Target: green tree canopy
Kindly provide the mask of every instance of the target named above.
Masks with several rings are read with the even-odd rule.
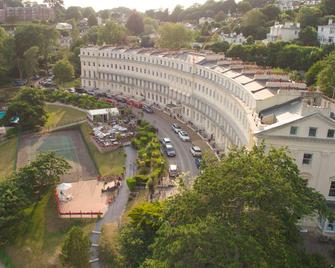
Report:
[[[144,32],[144,24],[142,16],[137,12],[133,11],[131,14],[128,18],[126,25],[127,28],[132,34],[137,35],[138,35]]]
[[[46,122],[47,118],[47,114],[45,109],[44,96],[42,89],[32,88],[21,88],[17,95],[8,103],[8,109],[6,115],[4,119],[5,124],[10,124],[12,117],[18,117],[19,121],[17,127],[22,130],[34,130],[38,128],[43,126]]]
[[[83,17],[81,12],[81,8],[77,6],[69,6],[71,7],[67,8],[65,15],[68,20],[74,19],[75,21],[79,21]]]
[[[177,49],[190,47],[194,39],[194,32],[185,28],[182,24],[168,23],[164,23],[166,24],[162,24],[159,28],[159,34],[160,36],[158,40],[156,45],[161,48]]]
[[[316,62],[315,62],[308,70],[306,73],[306,82],[308,86],[313,85],[316,83],[318,74],[325,68],[326,64],[327,63],[323,60],[321,60]]]
[[[322,91],[327,95],[331,97],[335,96],[334,91],[335,93],[335,71],[334,73],[335,67],[335,52],[333,52],[325,59],[324,63],[324,67],[319,73],[317,77],[317,84],[321,90]]]
[[[74,68],[68,59],[61,59],[63,60],[59,60],[54,66],[53,71],[56,79],[58,83],[63,83],[71,81],[74,77]]]
[[[99,33],[99,37],[98,42],[101,44],[105,43],[107,44],[111,44],[115,45],[125,43],[126,35],[126,31],[124,27],[113,21],[109,21],[100,29]]]
[[[329,15],[335,15],[335,0],[322,0],[321,3],[321,7],[324,13],[324,14]]]
[[[91,14],[90,16],[89,14],[88,20],[88,24],[90,27],[94,26],[98,24],[98,22],[97,18],[95,14]]]
[[[243,15],[241,23],[241,30],[244,36],[252,36],[256,40],[264,39],[266,36],[267,30],[265,26],[267,19],[266,15],[259,9],[252,9]]]
[[[28,80],[28,82],[37,71],[38,70],[39,48],[40,47],[34,46],[25,51],[25,52],[23,56],[23,62],[22,66],[26,77]]]
[[[322,15],[321,11],[319,8],[313,7],[303,7],[299,9],[298,17],[298,21],[300,22],[302,28],[309,26],[311,26],[316,27],[320,18]]]
[[[82,268],[89,267],[90,247],[90,241],[88,237],[80,228],[75,226],[69,232],[63,244],[61,253],[60,258],[63,264],[63,265],[75,268]]]
[[[233,149],[219,163],[216,159],[205,161],[203,173],[196,179],[193,190],[185,191],[177,197],[168,201],[163,212],[163,222],[156,233],[155,241],[150,248],[153,253],[144,263],[141,267],[252,267],[325,267],[325,263],[321,262],[316,266],[314,259],[308,256],[301,245],[301,239],[298,222],[302,218],[317,212],[325,216],[330,216],[324,197],[306,185],[306,181],[299,175],[299,170],[294,161],[283,149],[271,149],[266,154],[264,146],[255,147],[250,151],[243,149]]]
[[[319,44],[318,38],[317,36],[317,32],[314,27],[310,26],[308,26],[300,30],[299,34],[299,38],[298,40],[302,45],[311,46],[318,46]]]

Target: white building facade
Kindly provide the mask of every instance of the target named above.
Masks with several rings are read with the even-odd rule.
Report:
[[[183,120],[192,122],[195,127],[213,137],[217,148],[227,151],[231,145],[251,147],[264,140],[267,146],[287,146],[294,157],[303,177],[308,181],[309,185],[321,192],[330,201],[335,201],[335,122],[330,116],[330,111],[328,103],[321,102],[320,95],[314,95],[306,90],[306,84],[290,81],[287,75],[261,69],[255,65],[225,58],[223,55],[216,54],[185,51],[169,51],[153,49],[138,49],[106,47],[87,47],[81,49],[81,60],[82,86],[87,89],[114,94],[120,94],[126,97],[141,99],[150,104],[156,104],[162,107],[173,105],[178,108],[177,113]]]
[[[267,41],[270,42],[280,41],[289,42],[294,40],[298,38],[299,36],[300,29],[300,25],[299,23],[285,22],[284,24],[280,24],[277,22],[275,22],[275,25],[270,27],[270,33],[267,34]]]
[[[318,26],[318,38],[320,42],[321,45],[324,45],[335,44],[335,24],[332,19],[329,19],[328,24],[329,25],[324,25]]]
[[[229,43],[230,44],[242,44],[246,42],[246,38],[244,37],[242,33],[237,34],[236,32],[232,32],[234,33],[226,34],[222,33],[220,36],[221,41],[225,41]]]

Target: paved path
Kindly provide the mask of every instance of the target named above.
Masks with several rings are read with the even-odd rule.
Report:
[[[90,238],[92,244],[99,244],[100,233],[103,225],[106,223],[118,221],[125,209],[128,201],[129,194],[129,190],[125,181],[125,179],[122,184],[118,195],[116,199],[109,207],[104,217],[97,222],[93,231]],[[137,153],[134,149],[129,146],[124,148],[126,155],[127,155],[126,160],[126,165],[125,178],[133,176],[136,170],[136,164]],[[94,246],[91,249],[92,254],[91,257],[92,260],[98,258],[98,247]],[[98,261],[91,264],[91,268],[97,268],[102,267]]]

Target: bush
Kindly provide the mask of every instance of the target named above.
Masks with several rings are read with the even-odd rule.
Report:
[[[145,185],[149,179],[149,177],[145,175],[136,175],[133,177],[136,181],[136,185]]]
[[[132,177],[128,178],[127,177],[126,182],[128,187],[131,192],[135,191],[136,187],[136,179]]]

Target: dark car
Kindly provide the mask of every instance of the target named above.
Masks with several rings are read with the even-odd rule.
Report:
[[[13,81],[13,85],[17,87],[23,86],[26,85],[27,81],[28,80],[23,80],[17,79]]]
[[[174,125],[173,123],[171,127],[173,131],[174,131],[177,135],[181,129],[181,128],[178,124],[174,123]]]
[[[153,109],[149,106],[145,105],[143,105],[142,110],[148,113],[153,113]]]
[[[168,157],[172,157],[176,156],[176,153],[174,148],[171,144],[167,144],[164,146],[164,150],[166,154]]]

